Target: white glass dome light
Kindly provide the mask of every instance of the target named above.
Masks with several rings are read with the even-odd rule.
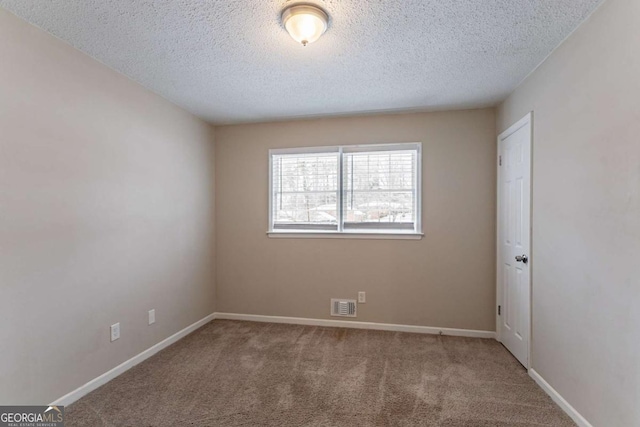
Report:
[[[328,24],[328,15],[321,9],[315,6],[303,4],[305,5],[292,5],[283,10],[282,15],[282,21],[284,26],[293,39],[305,46],[318,40],[323,33],[327,30]]]

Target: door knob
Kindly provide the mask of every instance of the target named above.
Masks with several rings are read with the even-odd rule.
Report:
[[[515,258],[517,262],[524,262],[522,263],[526,264],[528,263],[528,259],[527,255],[517,255],[519,256],[515,256]]]

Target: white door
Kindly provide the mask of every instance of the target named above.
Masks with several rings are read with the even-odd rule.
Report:
[[[509,351],[528,369],[529,365],[530,321],[531,317],[530,310],[531,289],[530,276],[531,262],[530,258],[531,184],[531,114],[529,114],[498,137],[498,152],[499,156],[498,175],[498,229],[497,234],[498,244],[497,251],[498,267],[497,272],[498,338]]]

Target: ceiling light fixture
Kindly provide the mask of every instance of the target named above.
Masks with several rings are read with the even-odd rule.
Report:
[[[320,8],[312,5],[302,4],[288,6],[283,10],[281,18],[284,26],[293,39],[305,46],[316,41],[327,29],[328,25],[328,15]]]

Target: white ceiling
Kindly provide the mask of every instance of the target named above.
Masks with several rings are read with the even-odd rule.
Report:
[[[295,43],[282,27],[279,18],[280,12],[290,1],[282,0],[0,0],[0,5],[137,81],[146,87],[212,123],[227,123],[274,120],[306,116],[336,115],[383,111],[405,111],[471,108],[491,106],[502,100],[574,29],[589,15],[602,0],[316,0],[331,16],[329,30],[319,41],[305,48]]]

